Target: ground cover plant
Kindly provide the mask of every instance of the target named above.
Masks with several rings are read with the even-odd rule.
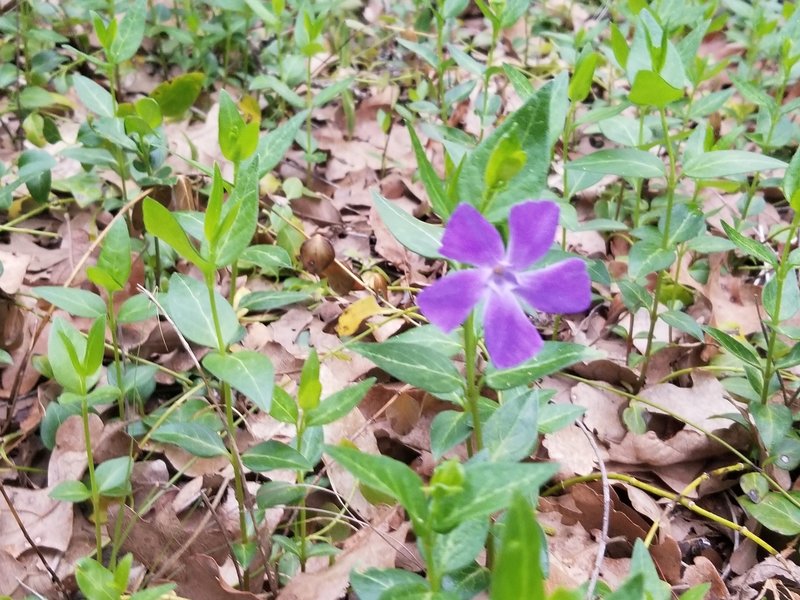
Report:
[[[0,598],[379,599],[738,599],[800,597],[800,436],[797,429],[800,389],[800,248],[800,13],[795,2],[440,0],[185,0],[173,2],[17,1],[0,12],[0,497]]]

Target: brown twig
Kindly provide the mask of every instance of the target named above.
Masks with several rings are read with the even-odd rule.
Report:
[[[0,480],[0,495],[2,495],[8,507],[10,512],[22,534],[30,546],[35,552],[50,576],[51,580],[65,599],[69,600],[70,596],[63,583],[49,564],[38,546],[28,533],[26,528],[9,497],[1,478]]]

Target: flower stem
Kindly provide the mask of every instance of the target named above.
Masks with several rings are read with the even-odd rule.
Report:
[[[474,312],[469,315],[464,324],[464,341],[466,372],[466,403],[472,419],[473,429],[473,452],[479,452],[483,447],[482,428],[479,413],[479,402],[480,392],[477,380],[477,366],[476,366],[478,343],[475,333],[474,320]]]

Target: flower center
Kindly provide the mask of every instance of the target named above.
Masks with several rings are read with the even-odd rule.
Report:
[[[502,289],[506,289],[510,287],[518,284],[517,278],[513,271],[509,269],[507,265],[500,263],[493,267],[490,279],[490,283]]]

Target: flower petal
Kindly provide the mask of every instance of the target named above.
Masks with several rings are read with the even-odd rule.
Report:
[[[488,297],[484,315],[484,325],[486,345],[492,362],[499,369],[511,368],[531,358],[541,349],[543,342],[538,332],[512,295],[491,292]]]
[[[544,256],[553,243],[559,218],[559,208],[556,203],[549,201],[532,201],[516,205],[511,209],[509,217],[509,240],[508,259],[512,267],[516,269],[523,269],[528,267],[540,258]]]
[[[533,308],[539,311],[551,313],[571,313],[580,312],[588,308],[591,302],[591,283],[587,270],[585,262],[578,258],[572,258],[557,263],[542,269],[518,274],[519,285],[515,290],[515,294],[522,298]]]
[[[486,271],[474,269],[454,272],[439,280],[418,294],[417,303],[423,314],[432,323],[444,331],[449,332],[464,321],[470,312],[478,302],[485,290],[486,282],[489,275]]]
[[[440,249],[442,256],[461,262],[477,266],[494,267],[502,260],[504,253],[504,248],[501,236],[495,228],[471,205],[463,203],[457,207],[446,226]]]

